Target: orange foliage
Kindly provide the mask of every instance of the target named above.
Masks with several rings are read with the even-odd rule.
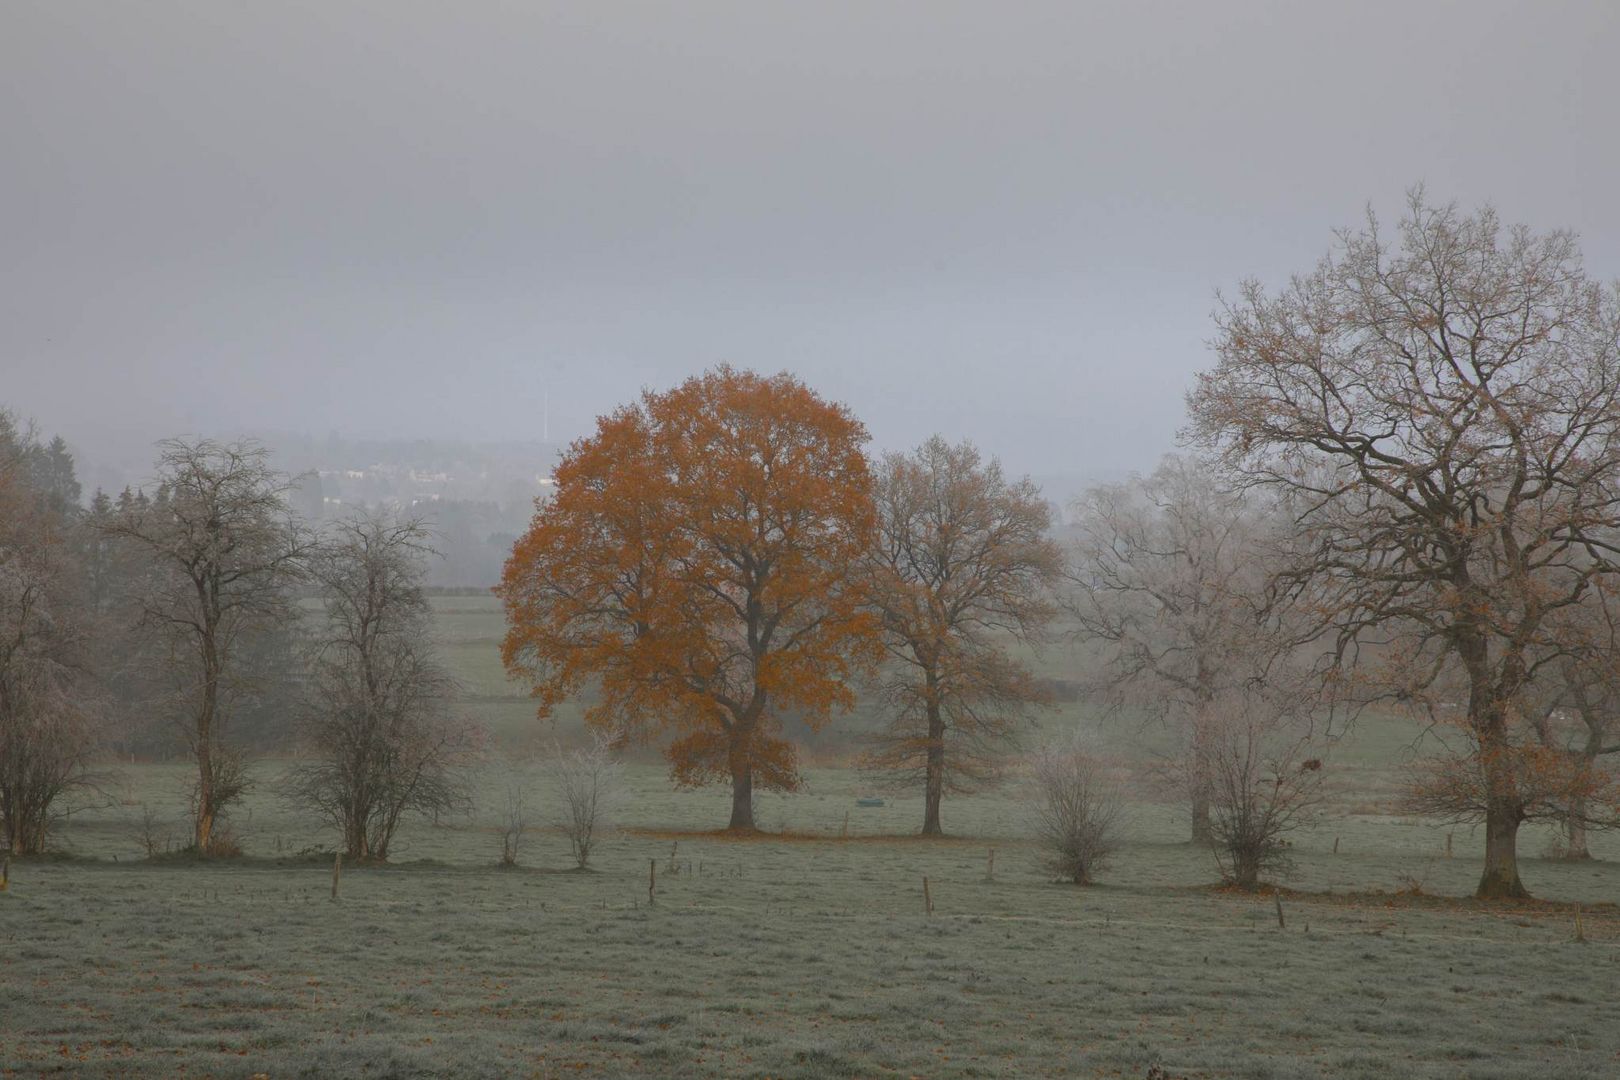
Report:
[[[1560,748],[1535,744],[1525,740],[1489,748],[1472,742],[1464,754],[1444,754],[1419,761],[1407,769],[1401,805],[1407,810],[1452,822],[1473,824],[1486,820],[1493,785],[1511,791],[1520,820],[1562,820],[1570,816],[1572,804],[1584,806],[1582,825],[1606,828],[1620,808],[1620,779],[1585,759]]]
[[[854,704],[848,678],[877,657],[876,627],[847,584],[851,566],[869,549],[875,524],[863,426],[843,407],[825,401],[788,374],[767,377],[722,367],[600,419],[595,435],[574,442],[555,472],[556,487],[510,555],[499,590],[509,619],[502,657],[509,671],[531,680],[542,717],[590,680],[602,690],[587,722],[644,737],[667,731],[678,737],[666,748],[678,783],[697,784],[730,777],[735,791],[733,826],[752,826],[744,804],[755,780],[769,789],[792,789],[799,784],[796,749],[779,734],[782,711],[795,710],[813,725]]]

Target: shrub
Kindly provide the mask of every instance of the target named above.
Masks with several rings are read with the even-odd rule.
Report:
[[[1207,762],[1211,792],[1211,828],[1215,857],[1226,881],[1248,890],[1257,887],[1262,871],[1286,872],[1291,866],[1286,833],[1310,822],[1320,801],[1321,759],[1304,755],[1304,742],[1290,740],[1260,724],[1235,722],[1213,739]]]
[[[613,735],[594,731],[590,745],[570,752],[556,751],[550,763],[550,772],[557,789],[557,801],[554,812],[556,824],[569,839],[572,853],[578,869],[586,869],[594,850],[612,834],[614,813],[621,795],[623,770],[613,754]]]
[[[1090,884],[1093,874],[1102,869],[1116,849],[1121,800],[1117,790],[1102,777],[1093,759],[1077,749],[1046,747],[1037,753],[1033,762],[1033,806],[1037,839],[1045,851],[1044,866],[1061,879],[1078,884]]]

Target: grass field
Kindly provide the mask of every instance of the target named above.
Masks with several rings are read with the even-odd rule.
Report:
[[[1157,1065],[1170,1077],[1616,1078],[1620,1061],[1620,847],[1599,836],[1589,865],[1536,859],[1549,834],[1527,830],[1523,874],[1540,903],[1485,906],[1462,900],[1476,880],[1479,836],[1456,830],[1448,860],[1445,829],[1378,812],[1414,731],[1388,720],[1370,721],[1333,749],[1334,813],[1295,843],[1296,871],[1279,900],[1222,891],[1210,855],[1181,842],[1188,822],[1173,805],[1133,804],[1124,851],[1095,888],[1053,885],[1040,870],[1013,790],[947,801],[945,842],[914,840],[922,802],[902,795],[877,808],[856,807],[867,781],[842,767],[810,768],[808,792],[761,799],[761,824],[784,835],[741,841],[704,833],[725,821],[728,792],[674,792],[656,763],[632,764],[622,832],[587,873],[570,872],[565,840],[541,829],[526,837],[519,870],[498,870],[492,782],[468,818],[407,826],[389,868],[345,868],[338,901],[330,900],[332,837],[273,797],[276,762],[259,763],[260,785],[234,819],[248,857],[210,865],[144,856],[143,809],[153,810],[159,847],[181,842],[187,771],[178,765],[126,766],[115,804],[77,813],[58,834],[67,856],[13,863],[11,889],[0,896],[0,1075],[295,1077],[361,1076],[1144,1077]],[[535,729],[530,708],[502,678],[494,651],[499,612],[481,597],[441,599],[440,629],[476,713],[504,744],[521,744]],[[1095,736],[1112,753],[1129,753],[1127,733],[1111,729]],[[1585,942],[1571,941],[1574,902],[1585,904]],[[1054,726],[1088,723],[1075,709],[1054,718]],[[649,863],[658,865],[656,901],[648,904]]]

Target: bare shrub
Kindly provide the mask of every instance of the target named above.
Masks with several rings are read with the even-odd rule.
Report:
[[[549,763],[550,776],[556,787],[555,824],[569,839],[572,854],[579,869],[587,869],[592,853],[613,834],[615,813],[622,796],[622,768],[614,753],[614,738],[610,733],[593,732],[588,746],[570,751],[555,750]]]
[[[1308,740],[1265,723],[1244,718],[1223,723],[1210,740],[1205,762],[1211,793],[1211,828],[1216,860],[1227,882],[1246,889],[1255,889],[1263,872],[1285,873],[1292,868],[1287,834],[1311,821],[1321,801],[1322,760],[1307,753]]]
[[[160,814],[148,804],[143,802],[139,804],[141,811],[139,826],[139,838],[147,858],[153,858],[162,850],[167,850],[170,842],[164,822]]]
[[[225,816],[216,819],[206,847],[199,853],[212,858],[239,858],[244,854],[241,840],[232,822]]]
[[[507,767],[503,780],[502,791],[503,800],[499,825],[501,846],[500,865],[504,867],[517,866],[522,838],[529,824],[530,808],[527,795],[527,777],[519,764],[514,762]]]
[[[1397,895],[1416,897],[1426,896],[1425,888],[1428,877],[1433,867],[1432,858],[1425,865],[1421,874],[1401,873],[1396,876],[1397,887],[1396,891]]]
[[[0,690],[0,849],[17,855],[45,852],[50,828],[65,812],[71,795],[95,795],[96,779],[88,769],[96,739],[84,712],[68,692],[60,693],[47,684],[47,677],[33,678],[34,672],[17,678],[19,664],[8,663]]]
[[[422,521],[381,513],[360,515],[335,525],[332,537],[315,553],[312,573],[321,590],[326,618],[298,730],[309,761],[291,771],[285,785],[285,797],[314,810],[341,833],[347,858],[383,862],[401,819],[410,814],[433,818],[468,804],[463,767],[475,748],[476,731],[451,715],[456,685],[436,656],[431,629],[431,611],[422,589],[429,531]]]
[[[1062,879],[1077,884],[1090,884],[1093,874],[1103,868],[1117,848],[1121,804],[1118,790],[1103,777],[1094,759],[1076,748],[1046,746],[1035,755],[1032,764],[1033,809],[1036,825],[1036,836],[1044,851],[1043,866]]]

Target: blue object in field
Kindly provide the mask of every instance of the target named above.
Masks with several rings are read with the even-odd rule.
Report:
[[[884,799],[875,797],[863,797],[856,800],[856,805],[860,807],[881,807],[885,805]]]

